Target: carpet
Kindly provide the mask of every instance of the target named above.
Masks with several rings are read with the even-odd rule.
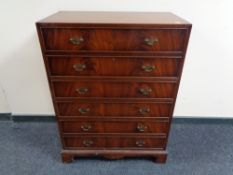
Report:
[[[205,123],[194,124],[176,123],[172,125],[168,146],[168,159],[166,164],[155,164],[151,159],[143,158],[130,158],[113,161],[100,158],[81,158],[70,164],[62,164],[60,157],[60,142],[56,124],[52,122],[20,122],[0,121],[0,175],[233,175],[233,124],[209,124]]]

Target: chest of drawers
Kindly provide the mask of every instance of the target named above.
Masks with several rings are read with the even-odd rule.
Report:
[[[125,157],[153,157],[157,162],[165,163],[167,155],[166,148],[175,103],[191,28],[191,24],[180,18],[170,13],[158,13],[94,12],[59,12],[36,23],[38,33],[46,69],[55,111],[62,144],[62,162],[71,162],[75,157],[90,156],[100,156],[111,159],[117,159]]]

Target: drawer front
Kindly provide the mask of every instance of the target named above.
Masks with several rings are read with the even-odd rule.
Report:
[[[134,117],[165,117],[170,116],[170,114],[172,107],[172,103],[102,103],[72,102],[57,102],[59,116],[110,116],[125,117],[123,116]]]
[[[148,29],[144,30],[120,29],[87,29],[69,28],[65,29],[57,28],[43,28],[42,31],[46,50],[69,51],[78,51],[76,50],[85,51],[123,51],[182,51],[184,46],[184,42],[185,30],[179,29]]]
[[[50,71],[52,76],[141,76],[176,77],[181,64],[180,63],[181,59],[173,58],[144,58],[140,57],[134,58],[127,58],[123,57],[119,58],[111,57],[94,58],[86,57],[82,58],[72,57],[68,57],[62,56],[64,57],[49,57],[49,65]]]
[[[65,148],[71,148],[69,149],[76,148],[90,149],[97,148],[110,148],[114,149],[118,148],[125,149],[133,148],[138,149],[149,148],[160,149],[164,149],[164,148],[166,144],[166,139],[164,138],[150,137],[113,137],[115,136],[109,137],[87,136],[83,136],[81,137],[65,137],[64,136],[63,141],[65,145]]]
[[[143,98],[141,97],[148,98],[172,98],[174,94],[175,88],[176,83],[144,83],[134,82],[130,83],[126,82],[75,82],[62,82],[58,81],[60,82],[54,82],[54,88],[55,96],[58,97],[108,97],[117,98],[122,97]]]
[[[151,120],[147,122],[143,121],[129,121],[131,122],[125,121],[96,121],[80,120],[77,120],[73,121],[61,121],[60,124],[61,129],[63,133],[166,133],[168,130],[168,120],[155,121],[151,121]]]

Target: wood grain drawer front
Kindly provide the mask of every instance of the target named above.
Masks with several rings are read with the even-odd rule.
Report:
[[[182,51],[184,48],[184,37],[187,30],[177,29],[168,29],[164,30],[160,29],[147,29],[143,30],[131,29],[89,29],[67,28],[42,28],[42,32],[44,40],[45,50],[66,51],[75,51],[79,50],[84,51],[122,51]]]
[[[94,58],[86,57],[82,58],[72,57],[68,57],[62,56],[64,57],[49,57],[49,66],[52,76],[142,76],[177,77],[178,75],[178,70],[181,64],[180,63],[181,59],[173,58],[144,58],[140,57],[134,58],[127,58],[123,57],[119,58],[112,57],[104,58],[106,57],[98,58]]]
[[[170,116],[170,114],[173,104],[171,103],[92,103],[72,102],[57,102],[59,116],[110,116],[125,117],[123,116],[134,117],[166,117]]]
[[[147,122],[143,121],[142,122],[138,121],[137,122],[133,121],[129,122],[125,121],[96,121],[80,120],[75,121],[62,121],[60,125],[63,133],[166,133],[168,130],[168,122],[167,120],[155,121],[151,121],[151,120]]]
[[[108,137],[88,136],[83,136],[79,137],[64,137],[63,140],[66,148],[71,148],[69,149],[76,148],[92,149],[95,148],[110,148],[114,149],[115,148],[128,149],[130,148],[141,149],[145,148],[164,149],[166,141],[166,139],[165,138],[153,137],[123,137],[125,136],[119,137],[113,137],[115,136],[109,137]]]
[[[125,82],[62,82],[58,81],[60,82],[54,82],[54,88],[55,96],[58,97],[108,97],[113,98],[128,97],[143,98],[141,97],[150,98],[172,98],[174,94],[175,88],[176,83],[149,83],[129,82],[131,83]]]

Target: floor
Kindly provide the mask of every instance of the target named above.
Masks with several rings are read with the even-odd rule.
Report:
[[[79,159],[70,164],[62,164],[60,158],[60,142],[58,138],[56,124],[52,122],[16,123],[5,121],[0,121],[0,175],[233,175],[233,124],[191,124],[179,123],[173,124],[169,140],[169,152],[167,164],[155,164],[149,159],[125,159],[114,161],[96,158],[85,158]]]

